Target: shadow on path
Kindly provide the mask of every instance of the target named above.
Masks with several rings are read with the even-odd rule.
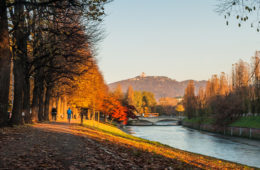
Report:
[[[195,167],[185,163],[159,155],[138,149],[124,144],[120,145],[106,139],[106,136],[100,136],[97,131],[80,126],[76,123],[69,124],[64,122],[53,122],[49,123],[44,123],[27,126],[3,129],[0,132],[0,169],[8,168],[9,169],[60,169],[152,169],[170,169],[172,168],[177,169],[190,168]]]

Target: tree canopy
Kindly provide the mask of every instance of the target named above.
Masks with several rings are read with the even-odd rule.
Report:
[[[229,20],[232,19],[233,19],[237,21],[238,27],[240,27],[245,23],[249,23],[251,27],[256,29],[259,33],[260,27],[260,17],[259,19],[260,2],[257,0],[219,0],[219,5],[218,3],[216,11],[221,14],[224,15],[225,21],[226,19],[226,24],[229,25]]]

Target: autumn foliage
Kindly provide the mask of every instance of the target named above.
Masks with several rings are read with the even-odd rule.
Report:
[[[209,118],[213,119],[215,124],[222,126],[225,126],[231,123],[240,117],[244,114],[252,114],[260,112],[260,90],[259,85],[260,75],[259,52],[256,52],[255,56],[251,58],[253,63],[249,64],[240,59],[237,63],[232,65],[232,71],[231,76],[227,76],[224,72],[219,75],[213,75],[208,81],[205,89],[200,89],[198,94],[195,96],[195,89],[192,80],[188,85],[185,91],[184,101],[185,111],[189,119],[197,117],[204,119],[205,118]]]
[[[110,95],[106,97],[103,104],[102,110],[104,113],[112,118],[112,120],[116,119],[117,121],[122,122],[124,123],[122,124],[127,124],[128,118],[136,118],[135,114],[134,113],[136,110],[134,106],[130,105],[123,106],[120,102],[120,101],[116,99],[113,95]]]

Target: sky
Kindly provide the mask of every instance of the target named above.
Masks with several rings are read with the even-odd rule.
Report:
[[[149,76],[164,76],[181,81],[189,79],[200,80],[207,80],[214,74],[218,74],[222,72],[230,73],[232,64],[241,59],[249,62],[256,50],[260,50],[260,34],[250,27],[250,24],[243,25],[239,28],[232,19],[228,27],[223,16],[215,12],[218,0],[119,0],[115,0],[107,6],[106,11],[107,15],[104,20],[103,27],[105,31],[105,39],[99,44],[97,58],[100,69],[104,76],[105,82],[110,83],[134,77],[140,75],[143,71]]]

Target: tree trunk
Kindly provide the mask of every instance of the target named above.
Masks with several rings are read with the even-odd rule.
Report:
[[[6,4],[6,0],[0,0],[0,126],[6,125],[8,121],[8,98],[9,94],[10,76],[10,56],[9,41],[8,24],[7,17]]]
[[[64,97],[61,97],[61,98],[60,102],[61,100],[60,105],[60,111],[63,116],[65,115],[64,112]]]
[[[38,121],[38,117],[39,103],[38,98],[39,100],[38,96],[39,90],[38,85],[36,80],[34,80],[34,88],[33,93],[32,108],[32,122],[36,123]]]
[[[15,60],[14,63],[14,79],[15,77],[14,86],[14,101],[12,114],[11,121],[12,124],[23,124],[22,112],[23,110],[23,85],[24,77],[22,72],[23,72],[21,61],[22,60]]]
[[[57,118],[61,119],[61,115],[59,113],[58,102],[59,104],[59,97],[58,96],[54,99],[57,99],[55,101],[57,112]]]
[[[66,116],[68,108],[67,98],[65,95],[64,100],[64,111],[63,111]]]
[[[38,119],[39,121],[43,121],[44,119],[44,114],[43,116],[44,110],[43,111],[44,107],[44,101],[43,103],[44,91],[43,83],[42,80],[39,84],[39,96],[38,94],[39,100],[38,98],[39,102],[39,106]]]
[[[23,102],[23,93],[24,77],[25,79],[24,72],[24,62],[27,57],[27,38],[24,33],[25,29],[24,24],[25,17],[24,12],[24,7],[20,0],[15,0],[16,4],[14,8],[14,16],[13,21],[17,26],[17,27],[14,31],[14,36],[16,44],[16,46],[14,49],[14,102],[12,115],[11,122],[13,124],[22,124],[23,122],[22,116]]]
[[[95,122],[96,118],[95,109],[91,110],[93,111],[92,120],[94,120]]]
[[[88,120],[90,120],[91,114],[91,112],[89,108],[87,112],[88,118]]]
[[[65,118],[65,116],[62,111],[61,104],[61,102],[62,100],[60,95],[58,98],[58,103],[57,108],[58,106],[58,112],[62,119],[63,121]]]
[[[112,124],[112,123],[114,119],[115,118],[112,118],[110,124]]]
[[[23,110],[25,113],[25,123],[32,123],[31,119],[30,108],[30,81],[29,76],[26,76],[24,82],[24,93],[23,106]]]
[[[45,97],[44,112],[44,120],[45,120],[49,121],[49,117],[50,107],[50,102],[51,92],[51,88],[49,87],[47,87]]]

